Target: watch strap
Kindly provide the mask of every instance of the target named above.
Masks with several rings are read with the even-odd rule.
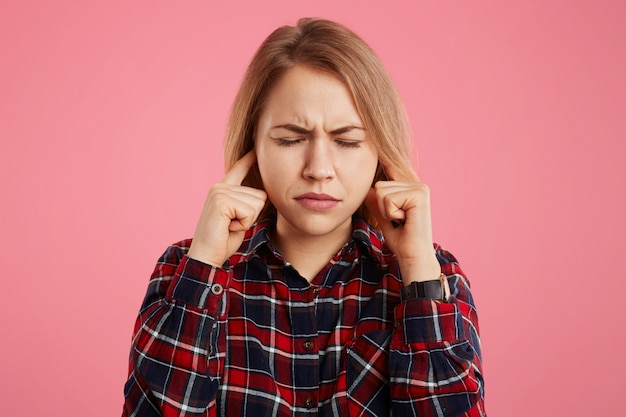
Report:
[[[413,299],[427,299],[447,301],[448,297],[447,290],[447,277],[442,273],[438,279],[425,281],[415,281],[404,287],[401,291],[401,301],[407,301]]]

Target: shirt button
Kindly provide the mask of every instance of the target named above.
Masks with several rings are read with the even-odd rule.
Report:
[[[318,295],[321,289],[319,288],[321,287],[314,287],[313,290],[314,295]]]
[[[216,295],[221,295],[223,291],[223,287],[222,285],[218,283],[214,283],[211,287],[211,292]]]
[[[315,401],[313,397],[306,397],[304,401],[304,403],[305,407],[309,408],[313,408],[315,405]]]
[[[309,340],[305,341],[302,343],[303,347],[306,351],[310,351],[313,350],[314,346],[314,342]]]

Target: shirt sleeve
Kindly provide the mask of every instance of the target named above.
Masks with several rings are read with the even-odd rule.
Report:
[[[151,277],[146,294],[135,325],[129,361],[129,376],[124,389],[125,399],[123,416],[179,416],[203,414],[212,406],[219,383],[219,371],[223,359],[216,348],[219,327],[215,324],[226,314],[227,306],[226,289],[230,278],[230,271],[207,265],[186,256],[190,241],[185,241],[168,248],[159,260]]]
[[[467,278],[452,255],[436,246],[437,256],[451,289],[451,296],[448,302],[424,299],[413,299],[399,304],[394,310],[396,327],[390,346],[390,381],[394,415],[410,415],[446,417],[451,416],[463,416],[472,417],[485,416],[484,403],[484,385],[481,360],[481,349],[477,314]]]

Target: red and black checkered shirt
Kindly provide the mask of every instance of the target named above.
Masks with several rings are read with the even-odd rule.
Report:
[[[449,302],[421,299],[401,302],[399,295],[402,285],[397,259],[384,245],[380,233],[356,218],[352,238],[311,282],[303,278],[273,247],[269,238],[273,224],[263,221],[248,231],[242,245],[222,269],[210,266],[185,256],[191,242],[187,240],[171,246],[158,261],[136,323],[130,358],[129,377],[125,387],[124,416],[327,416],[484,416],[483,382],[477,317],[468,282],[454,256],[434,245],[443,272],[447,275],[452,295]]]

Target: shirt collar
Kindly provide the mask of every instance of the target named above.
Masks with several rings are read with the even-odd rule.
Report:
[[[384,237],[380,231],[361,218],[357,217],[353,217],[353,239],[364,247],[372,258],[377,259],[380,264],[385,265],[389,262],[388,258],[394,255],[385,244]]]
[[[384,242],[384,238],[381,232],[361,218],[355,216],[353,219],[353,227],[352,238],[341,250],[341,257],[346,260],[355,258],[363,255],[360,250],[355,250],[355,246],[359,245],[368,252],[370,257],[375,258],[380,264],[384,265],[388,263],[388,258],[393,255]],[[284,262],[284,259],[271,243],[270,238],[275,223],[275,219],[265,219],[257,223],[247,231],[241,246],[229,259],[229,264],[234,265],[248,260],[253,256],[262,248],[269,250],[280,262]]]

